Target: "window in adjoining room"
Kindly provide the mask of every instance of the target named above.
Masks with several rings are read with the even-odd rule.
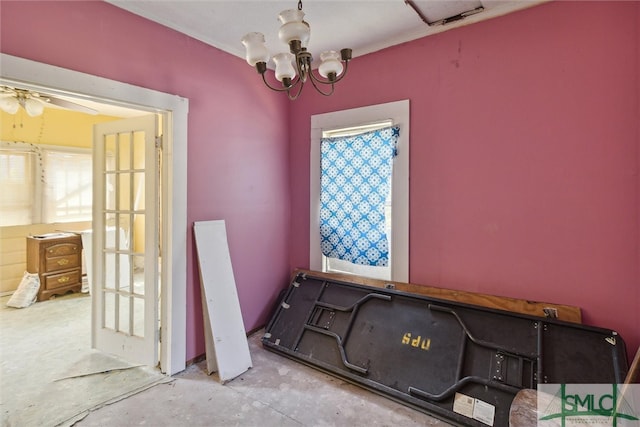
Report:
[[[0,186],[3,190],[0,197],[0,226],[9,226],[80,221],[91,221],[92,209],[92,154],[90,149],[69,149],[65,147],[48,146],[15,142],[2,142],[0,146]]]
[[[45,199],[47,203],[44,210],[46,223],[81,221],[91,221],[92,209],[92,158],[91,153],[77,153],[45,150],[45,174],[46,192]]]
[[[34,205],[35,194],[38,186],[38,178],[36,174],[37,156],[35,152],[16,149],[8,150],[0,149],[0,158],[0,194],[0,226],[31,224],[35,218]]]

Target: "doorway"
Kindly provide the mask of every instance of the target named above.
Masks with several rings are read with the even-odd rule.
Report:
[[[0,72],[0,79],[8,85],[14,84],[29,90],[42,91],[61,96],[72,96],[79,101],[99,102],[109,105],[131,107],[159,115],[162,119],[163,150],[161,159],[163,167],[159,182],[162,193],[160,197],[164,202],[161,207],[160,247],[162,248],[163,267],[161,271],[161,282],[160,321],[163,326],[160,335],[160,367],[163,372],[170,375],[182,371],[186,363],[186,194],[186,152],[188,100],[176,96],[106,79],[8,55],[1,54],[2,68]]]
[[[159,271],[162,267],[159,224],[161,225],[159,175],[163,172],[160,164],[162,135],[158,131],[158,117],[154,113],[138,117],[95,124],[93,128],[93,231],[92,245],[96,250],[92,251],[92,347],[102,351],[112,353],[128,361],[152,366],[158,363],[158,333],[161,326],[158,322]]]

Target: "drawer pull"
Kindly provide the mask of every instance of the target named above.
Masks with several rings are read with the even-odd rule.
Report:
[[[63,276],[57,279],[58,283],[65,283],[71,280],[69,276]]]
[[[69,263],[69,259],[64,258],[59,260],[58,259],[57,264],[61,266],[66,265]]]

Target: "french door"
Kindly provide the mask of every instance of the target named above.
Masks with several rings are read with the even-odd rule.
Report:
[[[157,118],[154,114],[139,117],[98,124],[94,126],[94,180],[92,274],[92,347],[102,351],[114,354],[130,362],[155,366],[158,361],[158,232],[159,228],[158,207],[158,150],[156,146]]]

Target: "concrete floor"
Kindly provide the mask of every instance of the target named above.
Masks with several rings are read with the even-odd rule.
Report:
[[[90,348],[90,299],[88,295],[75,294],[36,304],[26,309],[5,308],[8,296],[0,299],[0,426],[17,427],[72,425],[105,427],[143,425],[158,427],[207,426],[445,426],[449,424],[264,349],[259,341],[263,333],[255,333],[248,339],[254,368],[222,386],[215,375],[206,375],[205,361],[189,366],[185,371],[169,379],[150,367],[109,370],[125,363]],[[99,373],[77,378],[73,375],[87,370]]]
[[[86,294],[72,294],[35,304],[27,308],[20,309],[5,307],[9,297],[0,297],[0,426],[20,427],[69,425],[92,409],[130,393],[135,393],[159,383],[171,380],[152,367],[138,366],[101,352],[91,349],[90,318],[91,298]]]
[[[261,333],[250,336],[249,343],[254,368],[222,386],[217,380],[216,375],[207,376],[204,362],[189,366],[185,371],[175,376],[173,382],[156,386],[123,400],[94,411],[76,425],[80,427],[97,426],[130,426],[134,425],[163,426],[390,426],[449,426],[449,424],[291,360],[263,349],[260,343]]]

